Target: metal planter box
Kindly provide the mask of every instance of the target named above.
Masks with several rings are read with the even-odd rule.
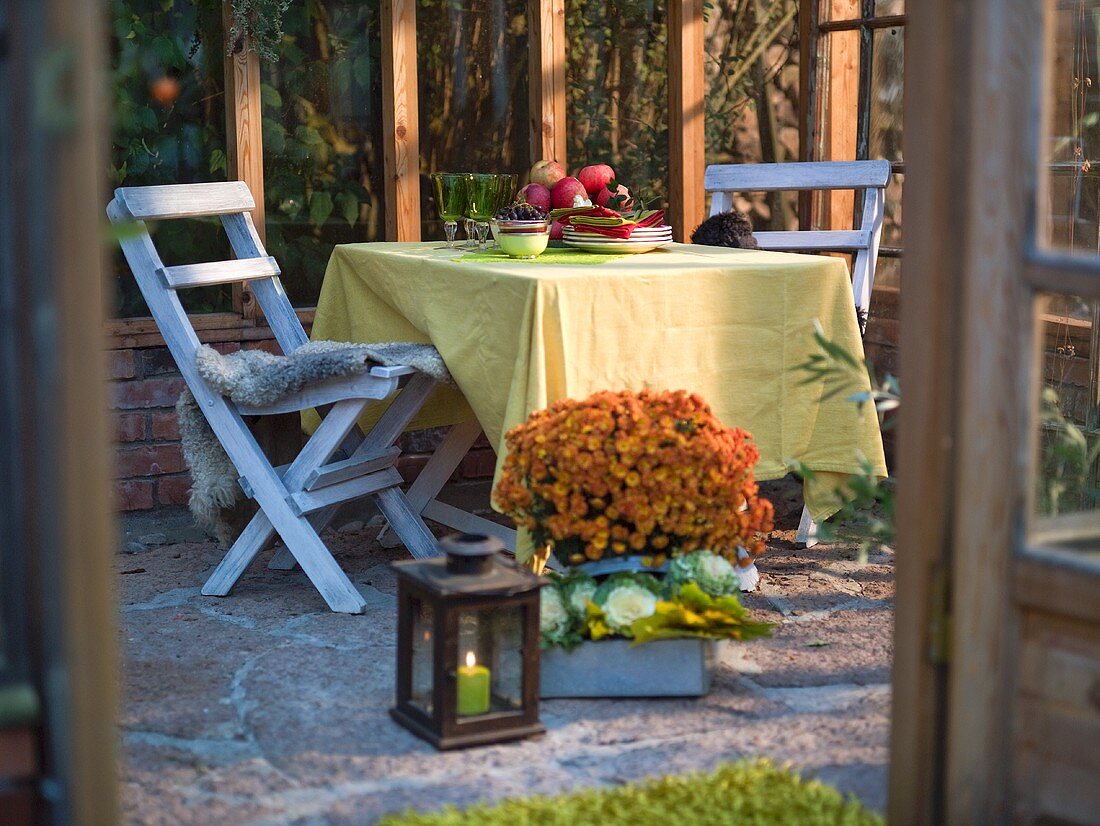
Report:
[[[634,647],[625,638],[583,643],[569,653],[559,647],[542,651],[541,662],[540,693],[543,698],[679,697],[696,697],[708,694],[715,665],[719,655],[718,641],[698,639],[656,640]]]

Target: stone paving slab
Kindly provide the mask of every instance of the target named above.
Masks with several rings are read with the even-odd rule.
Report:
[[[555,700],[542,704],[548,734],[533,741],[440,754],[389,720],[394,668],[395,580],[387,565],[404,551],[382,549],[373,539],[377,529],[353,527],[324,537],[369,604],[361,617],[331,614],[302,573],[268,571],[258,561],[228,598],[201,597],[199,588],[221,555],[210,543],[164,545],[117,557],[121,598],[123,802],[127,822],[137,824],[370,824],[388,811],[442,806],[636,780],[651,775],[709,769],[721,762],[759,754],[790,762],[881,809],[885,803],[894,556],[886,551],[860,567],[850,549],[827,546],[796,550],[792,531],[776,532],[761,567],[766,588],[744,600],[757,618],[779,623],[774,638],[728,648],[709,696],[695,700]]]

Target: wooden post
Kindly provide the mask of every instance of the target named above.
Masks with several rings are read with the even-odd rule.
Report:
[[[676,240],[684,241],[704,217],[704,197],[703,180],[705,157],[704,100],[705,93],[703,0],[671,0],[668,8],[669,118],[669,218]]]
[[[229,178],[246,182],[257,205],[251,213],[261,240],[265,240],[264,176],[262,138],[262,113],[259,56],[248,48],[247,38],[240,38],[235,42],[230,41],[230,31],[233,25],[231,1],[223,0],[223,26],[226,50],[224,75],[227,143],[227,172]],[[259,306],[245,283],[233,284],[234,309],[248,319],[260,315]]]
[[[529,42],[529,79],[531,128],[530,133],[532,162],[542,159],[559,161],[563,166],[567,163],[566,134],[566,90],[565,67],[566,46],[564,0],[529,0],[528,17],[530,27]]]
[[[826,97],[821,108],[825,156],[821,160],[845,161],[856,159],[857,150],[860,55],[860,30],[835,31],[828,35],[828,48],[819,50],[819,54],[827,55],[828,63],[825,90]],[[839,190],[828,193],[826,197],[826,214],[823,218],[823,229],[849,229],[853,228],[855,196],[853,191]],[[829,20],[859,19],[862,15],[860,0],[824,0],[831,5]]]
[[[417,74],[415,0],[383,0],[381,8],[383,93],[383,129],[387,240],[406,241],[420,240],[420,203]]]

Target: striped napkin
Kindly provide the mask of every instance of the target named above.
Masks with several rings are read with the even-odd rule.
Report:
[[[627,218],[619,213],[605,207],[593,206],[555,210],[551,214],[552,219],[581,232],[622,239],[629,239],[635,229],[661,226],[666,213],[662,210],[655,210],[642,213],[638,219]]]

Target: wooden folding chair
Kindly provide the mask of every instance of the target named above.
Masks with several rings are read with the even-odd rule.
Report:
[[[394,466],[400,451],[394,444],[436,385],[435,380],[406,366],[374,366],[361,375],[318,382],[275,403],[257,407],[239,405],[212,389],[196,370],[196,356],[200,343],[176,292],[185,288],[248,281],[283,352],[290,354],[308,340],[279,279],[280,269],[264,249],[248,212],[256,206],[246,184],[239,182],[119,188],[107,211],[113,224],[132,224],[119,241],[139,287],[192,394],[240,475],[244,492],[258,502],[259,510],[202,588],[203,595],[224,596],[276,532],[333,611],[360,614],[366,604],[319,537],[340,504],[370,494],[402,542],[415,557],[435,555],[435,539],[399,488],[403,480]],[[143,222],[203,216],[219,216],[237,258],[233,260],[165,267]],[[269,462],[241,417],[279,414],[332,404],[328,414],[292,463],[277,469]],[[368,401],[387,398],[400,391],[381,418],[346,459],[330,461],[351,433]]]
[[[843,252],[853,254],[852,279],[854,303],[860,315],[861,328],[865,326],[869,310],[884,216],[885,190],[891,171],[890,162],[883,160],[846,162],[788,162],[784,163],[713,165],[705,168],[704,189],[711,194],[711,216],[732,209],[734,193],[823,190],[854,190],[864,192],[862,216],[859,226],[851,230],[812,230],[753,232],[759,247],[767,250],[809,252]],[[804,507],[796,540],[811,547],[817,543],[817,525]]]

